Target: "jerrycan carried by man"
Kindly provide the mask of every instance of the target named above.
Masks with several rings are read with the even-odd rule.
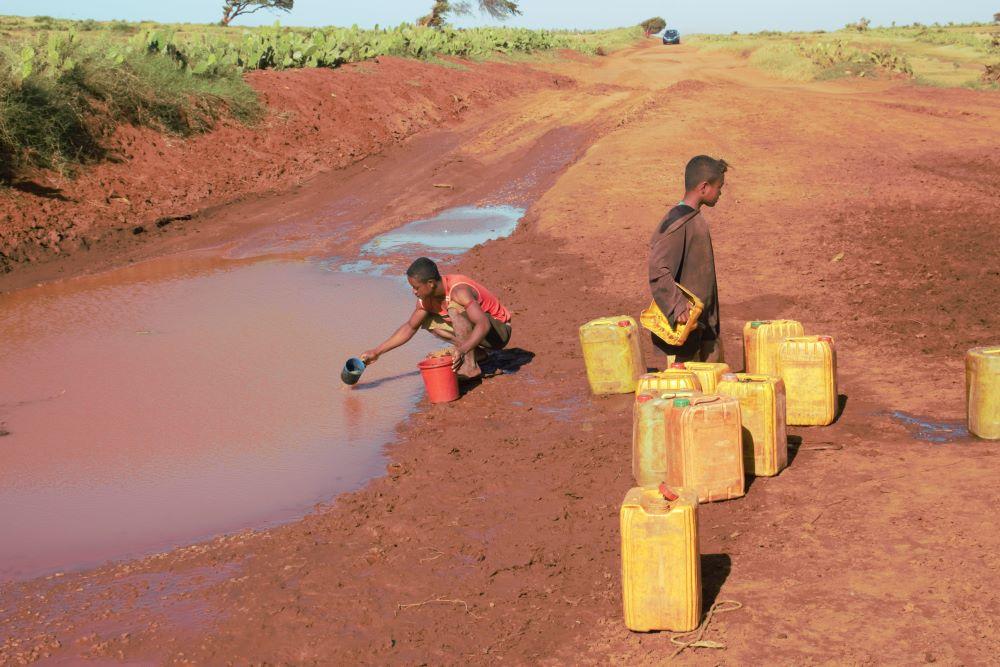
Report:
[[[787,466],[786,403],[784,384],[780,378],[769,375],[731,374],[724,375],[718,386],[718,394],[735,397],[740,402],[743,437],[744,466],[747,473],[757,476],[774,476]]]
[[[739,400],[729,396],[702,396],[687,398],[674,398],[672,409],[666,413],[665,438],[667,450],[667,483],[672,486],[690,487],[696,491],[700,502],[710,502],[730,499],[743,496],[745,492],[741,417]]]
[[[634,480],[637,486],[655,485],[667,479],[667,455],[666,428],[667,412],[672,409],[674,398],[690,398],[701,393],[693,390],[678,390],[670,392],[645,392],[637,394],[634,406],[632,452],[632,468]]]
[[[692,489],[661,485],[632,488],[626,495],[620,511],[621,553],[624,621],[627,627],[634,631],[670,631],[685,632],[698,628],[701,608],[701,578],[698,542],[697,493]]]
[[[786,397],[786,421],[788,425],[830,425],[836,417],[838,401],[836,363],[836,351],[833,338],[829,336],[797,336],[784,339],[778,349],[778,374],[784,382]]]
[[[607,394],[630,393],[635,391],[638,378],[647,371],[640,345],[638,325],[634,319],[628,316],[620,316],[599,318],[586,323],[579,328],[579,336],[589,384],[593,394]]]
[[[745,372],[751,374],[762,374],[777,375],[777,358],[778,348],[785,338],[804,335],[803,325],[797,320],[756,320],[745,323],[743,332],[745,367]]]

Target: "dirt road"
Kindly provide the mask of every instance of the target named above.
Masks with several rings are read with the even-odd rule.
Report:
[[[647,300],[643,268],[649,231],[679,196],[682,165],[695,153],[725,157],[733,166],[720,204],[709,212],[720,276],[724,339],[731,366],[741,367],[738,333],[746,319],[792,317],[837,340],[844,411],[831,428],[792,429],[792,465],[777,478],[755,480],[744,499],[700,507],[705,601],[738,600],[744,608],[717,616],[706,636],[726,649],[688,651],[682,660],[699,664],[904,663],[983,664],[1000,654],[1000,600],[992,583],[1000,566],[1000,534],[992,527],[999,446],[959,435],[938,443],[917,436],[964,417],[962,355],[967,347],[996,343],[1000,325],[1000,252],[996,221],[1000,184],[995,128],[1000,126],[1000,99],[993,93],[921,88],[897,81],[800,84],[773,81],[724,56],[650,45],[593,61],[555,61],[540,66],[576,83],[525,93],[449,129],[451,158],[430,166],[469,188],[551,131],[571,124],[588,148],[543,190],[517,233],[469,252],[457,267],[497,289],[515,313],[515,346],[530,354],[508,355],[509,373],[486,380],[453,405],[427,406],[400,428],[386,476],[289,526],[232,536],[142,560],[0,588],[1,661],[81,657],[196,663],[436,664],[440,663],[659,664],[675,649],[668,634],[632,635],[621,625],[617,507],[630,485],[631,396],[592,398],[586,386],[575,328],[595,316],[638,312]],[[415,177],[397,197],[383,202],[387,225],[412,213],[406,194],[427,181]],[[418,209],[448,206],[463,194],[451,190],[414,197]],[[384,158],[387,169],[412,159],[405,146]],[[663,365],[646,345],[648,365]]]

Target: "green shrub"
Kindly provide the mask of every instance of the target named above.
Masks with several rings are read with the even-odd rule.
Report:
[[[913,77],[913,70],[906,56],[892,49],[886,48],[876,48],[866,52],[839,41],[836,42],[819,42],[811,44],[803,44],[798,47],[799,52],[820,70],[819,78],[827,78],[846,73],[857,75],[863,75],[877,68],[882,70]]]
[[[890,72],[897,73],[912,77],[913,75],[913,70],[906,56],[895,51],[896,50],[883,48],[869,51],[867,55],[870,62],[877,67]]]
[[[137,28],[128,22],[120,20],[116,20],[111,22],[107,25],[107,29],[113,31],[127,33],[135,32]]]
[[[404,24],[392,29],[329,28],[312,30],[274,27],[239,31],[182,25],[183,34],[171,27],[114,21],[83,39],[73,30],[36,33],[34,37],[19,36],[0,45],[0,156],[3,160],[2,176],[8,178],[17,170],[32,166],[58,169],[103,158],[103,142],[119,121],[184,135],[207,130],[224,113],[249,122],[261,112],[255,95],[241,75],[247,70],[338,66],[386,55],[432,60],[446,55],[479,60],[497,54],[531,53],[550,49],[567,48],[598,54],[639,39],[639,28],[594,32],[558,32],[512,28],[433,29]],[[99,23],[85,21],[62,23],[90,31]],[[34,20],[40,26],[47,16]]]
[[[123,52],[99,43],[85,44],[73,33],[49,33],[21,46],[0,52],[0,158],[4,159],[0,177],[8,179],[19,170],[32,166],[64,170],[71,164],[91,162],[105,157],[104,140],[120,121],[184,135],[206,130],[225,112],[249,121],[260,111],[255,94],[234,67],[213,77],[199,77],[185,70],[173,59],[135,49]]]

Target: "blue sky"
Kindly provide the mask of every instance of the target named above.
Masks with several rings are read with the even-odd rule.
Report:
[[[568,0],[521,0],[522,15],[506,24],[534,28],[567,28],[588,29],[631,25],[651,16],[663,16],[671,26],[686,32],[716,32],[805,29],[835,29],[862,16],[870,17],[874,24],[913,23],[989,21],[1000,6],[999,0],[958,0],[951,2],[915,2],[911,0],[841,0],[837,2],[810,2],[802,0],[716,0],[712,2],[669,3],[649,0],[616,0],[600,2],[572,2]],[[64,18],[122,19],[204,23],[217,21],[221,14],[221,0],[172,0],[168,2],[125,0],[103,0],[98,3],[82,3],[77,0],[0,0],[0,14],[53,16]],[[237,24],[254,25],[273,22],[277,17],[285,25],[393,25],[416,18],[429,10],[433,0],[386,0],[364,3],[341,3],[328,0],[295,0],[295,10],[288,14],[261,12],[239,20]],[[492,22],[484,17],[474,16],[456,22],[460,25],[484,25]]]

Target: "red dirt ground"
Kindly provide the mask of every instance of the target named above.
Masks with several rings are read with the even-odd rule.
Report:
[[[418,133],[464,116],[473,108],[481,108],[526,91],[571,85],[571,80],[519,65],[497,63],[432,65],[404,59],[385,57],[335,70],[319,69],[250,72],[246,78],[266,106],[266,116],[251,129],[229,120],[209,134],[184,139],[128,126],[118,129],[109,149],[117,159],[83,171],[75,180],[50,173],[37,173],[0,192],[0,272],[15,272],[3,289],[10,289],[58,271],[62,276],[92,270],[108,256],[113,259],[168,236],[193,233],[200,221],[175,221],[162,227],[154,223],[166,217],[195,216],[206,209],[252,195],[285,191],[324,171],[344,168]],[[23,270],[26,263],[50,263],[57,257],[54,268]]]
[[[794,457],[781,476],[753,481],[745,498],[699,508],[705,601],[738,600],[744,608],[717,616],[705,638],[724,644],[725,650],[691,649],[681,659],[695,664],[907,663],[986,664],[1000,655],[1000,599],[993,584],[1000,564],[1000,537],[993,519],[1000,445],[962,437],[946,443],[925,442],[886,413],[895,409],[937,421],[962,421],[964,410],[962,354],[967,347],[997,343],[1000,320],[1000,254],[996,218],[1000,189],[995,128],[1000,126],[1000,98],[992,93],[924,88],[898,82],[787,83],[770,80],[725,56],[650,45],[595,61],[546,62],[545,75],[521,73],[532,82],[571,77],[574,87],[523,92],[448,130],[484,174],[499,147],[569,123],[586,128],[590,148],[540,196],[514,236],[475,248],[457,266],[500,292],[515,314],[515,345],[536,355],[518,371],[489,379],[452,405],[426,406],[400,428],[386,476],[291,525],[235,535],[149,558],[0,588],[1,662],[88,658],[179,663],[452,664],[463,663],[660,664],[675,650],[668,634],[630,634],[621,623],[617,512],[630,481],[631,396],[592,397],[587,390],[575,328],[595,316],[638,312],[648,299],[643,268],[649,231],[677,197],[682,166],[693,153],[720,155],[733,164],[721,203],[708,213],[720,276],[724,337],[731,366],[740,367],[739,331],[747,318],[796,317],[811,331],[837,337],[844,412],[831,428],[791,428]],[[391,219],[404,219],[408,201],[391,198],[385,207]],[[426,194],[420,207],[443,207],[455,193]],[[383,163],[407,162],[406,145]],[[646,345],[649,365],[663,365]]]

